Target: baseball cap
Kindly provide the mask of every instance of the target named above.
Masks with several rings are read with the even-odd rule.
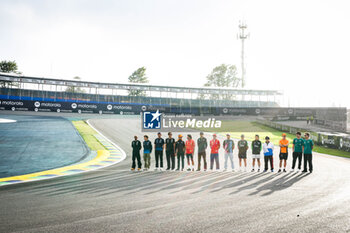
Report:
[[[230,136],[229,132],[228,134],[227,132],[226,136]]]
[[[282,133],[282,136],[286,136],[286,134],[284,133]]]
[[[182,138],[183,137],[182,134],[178,134],[180,135],[177,137]]]
[[[213,136],[217,136],[214,132]]]

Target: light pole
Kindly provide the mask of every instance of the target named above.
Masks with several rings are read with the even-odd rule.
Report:
[[[240,21],[239,28],[239,34],[238,36],[241,41],[241,73],[242,71],[241,78],[241,87],[244,88],[245,86],[245,73],[246,75],[245,67],[244,58],[245,60],[244,51],[244,44],[245,40],[249,37],[249,34],[246,33],[247,26],[245,22]]]

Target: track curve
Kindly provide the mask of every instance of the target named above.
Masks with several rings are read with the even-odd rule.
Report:
[[[128,157],[121,163],[98,171],[27,184],[22,184],[0,188],[0,203],[2,223],[0,227],[0,232],[215,232],[245,232],[249,231],[260,232],[346,232],[350,230],[350,160],[314,153],[314,174],[289,173],[213,172],[146,172],[134,173],[130,172],[130,142],[135,134],[140,136],[140,122],[135,119],[93,119],[89,122],[107,137],[126,151]]]

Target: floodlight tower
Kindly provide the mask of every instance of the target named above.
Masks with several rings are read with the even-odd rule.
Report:
[[[241,40],[241,73],[242,71],[241,78],[241,87],[244,88],[245,86],[245,75],[246,73],[244,59],[245,59],[244,52],[244,45],[245,41],[249,36],[250,35],[246,32],[247,26],[245,22],[240,21],[239,26],[239,33],[237,37]]]

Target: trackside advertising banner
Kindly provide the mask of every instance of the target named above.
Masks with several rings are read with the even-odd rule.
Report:
[[[96,104],[90,103],[68,102],[55,102],[41,101],[19,100],[12,100],[0,99],[0,110],[25,111],[48,112],[67,112],[88,113],[111,114],[129,114],[127,115],[138,113],[142,110],[142,106],[136,105],[112,104]]]
[[[262,116],[267,117],[271,120],[283,121],[284,120],[305,120],[313,116],[315,119],[316,123],[325,124],[331,120],[343,123],[347,121],[346,108],[331,108],[327,109],[313,108],[292,108],[270,107],[228,107],[230,108],[212,106],[208,107],[191,107],[175,106],[155,104],[124,103],[94,102],[90,101],[86,102],[81,101],[56,99],[40,99],[42,98],[33,99],[29,97],[8,96],[0,95],[0,109],[19,111],[59,111],[78,112],[82,112],[106,114],[110,113],[119,114],[138,114],[145,111],[154,111],[158,110],[163,113],[174,114],[188,114],[202,116],[206,115],[223,116]],[[322,112],[323,119],[319,119],[317,113]],[[332,119],[334,115],[337,119]]]

